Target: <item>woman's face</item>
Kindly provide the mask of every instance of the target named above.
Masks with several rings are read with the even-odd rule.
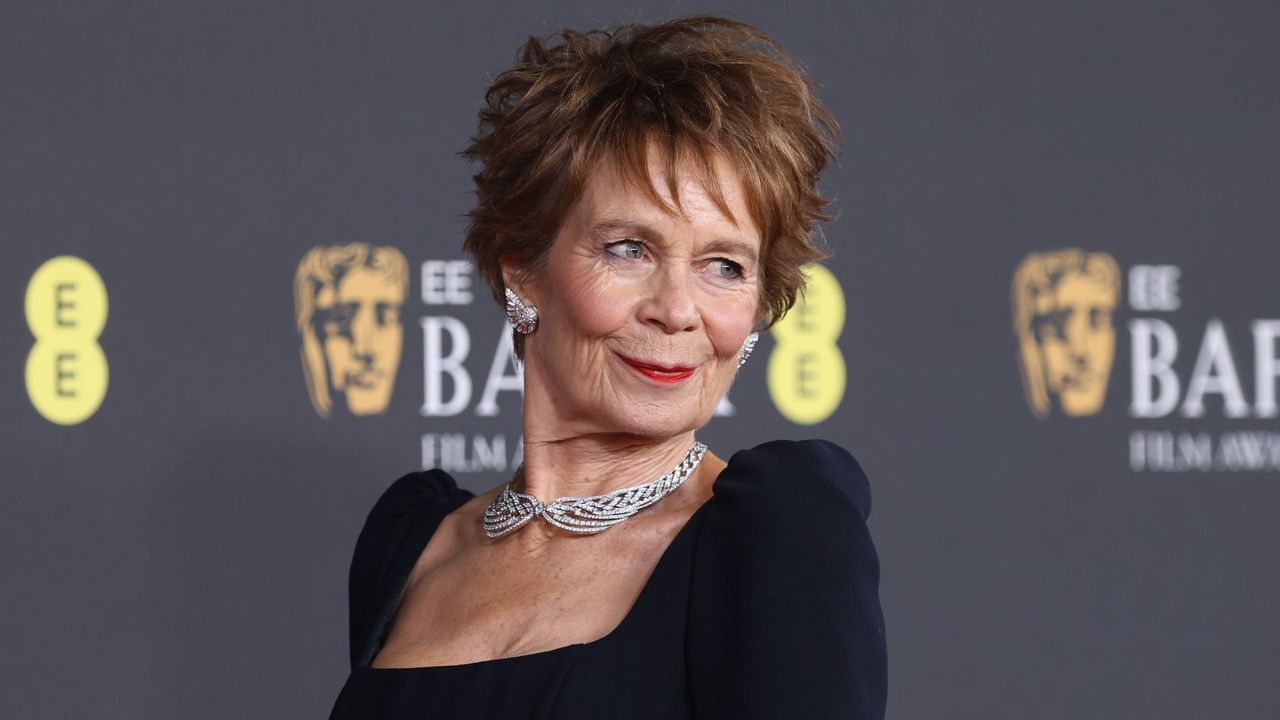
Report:
[[[739,351],[757,316],[761,238],[748,213],[738,176],[722,158],[716,163],[724,197],[738,225],[720,212],[695,176],[682,168],[677,178],[683,214],[668,214],[641,190],[624,181],[611,162],[601,162],[587,180],[582,197],[569,213],[555,239],[545,269],[525,285],[512,284],[512,273],[506,272],[508,286],[539,309],[538,327],[525,338],[526,402],[541,432],[554,437],[597,432],[667,437],[705,425],[736,374]],[[664,164],[650,148],[649,171],[655,189],[670,204]]]

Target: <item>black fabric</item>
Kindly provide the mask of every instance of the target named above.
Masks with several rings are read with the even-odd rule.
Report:
[[[698,508],[665,551],[629,613],[614,631],[600,639],[527,655],[443,667],[369,668],[385,640],[395,603],[416,560],[442,518],[474,496],[441,470],[412,473],[396,480],[375,504],[357,541],[350,573],[351,672],[334,706],[330,720],[470,718],[840,718],[850,720],[884,718],[887,684],[885,630],[878,597],[879,563],[866,523],[871,504],[868,480],[852,454],[825,440],[778,440],[735,453],[713,484],[714,496]]]

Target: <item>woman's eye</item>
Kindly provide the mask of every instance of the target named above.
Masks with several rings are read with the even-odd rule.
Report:
[[[630,240],[625,240],[617,242],[611,243],[606,248],[613,254],[634,259],[642,259],[644,255],[644,248],[638,241]]]
[[[713,262],[716,266],[716,273],[721,277],[728,279],[737,279],[741,277],[743,269],[741,265],[733,261],[722,258],[717,258]]]

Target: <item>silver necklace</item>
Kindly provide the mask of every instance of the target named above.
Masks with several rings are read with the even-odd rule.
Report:
[[[508,482],[486,509],[483,516],[483,524],[486,536],[496,538],[520,528],[536,516],[540,516],[552,525],[574,533],[587,534],[602,532],[650,506],[677,488],[690,476],[700,463],[707,449],[703,443],[696,440],[678,465],[665,475],[647,483],[619,489],[599,495],[580,497],[571,496],[561,497],[545,504],[533,495],[515,491],[511,488],[513,480]],[[516,477],[523,473],[522,464],[517,470]]]

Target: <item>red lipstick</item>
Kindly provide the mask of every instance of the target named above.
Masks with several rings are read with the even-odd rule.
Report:
[[[696,368],[684,366],[666,366],[638,361],[619,355],[620,358],[640,374],[654,381],[670,384],[676,384],[690,377],[695,372]]]

